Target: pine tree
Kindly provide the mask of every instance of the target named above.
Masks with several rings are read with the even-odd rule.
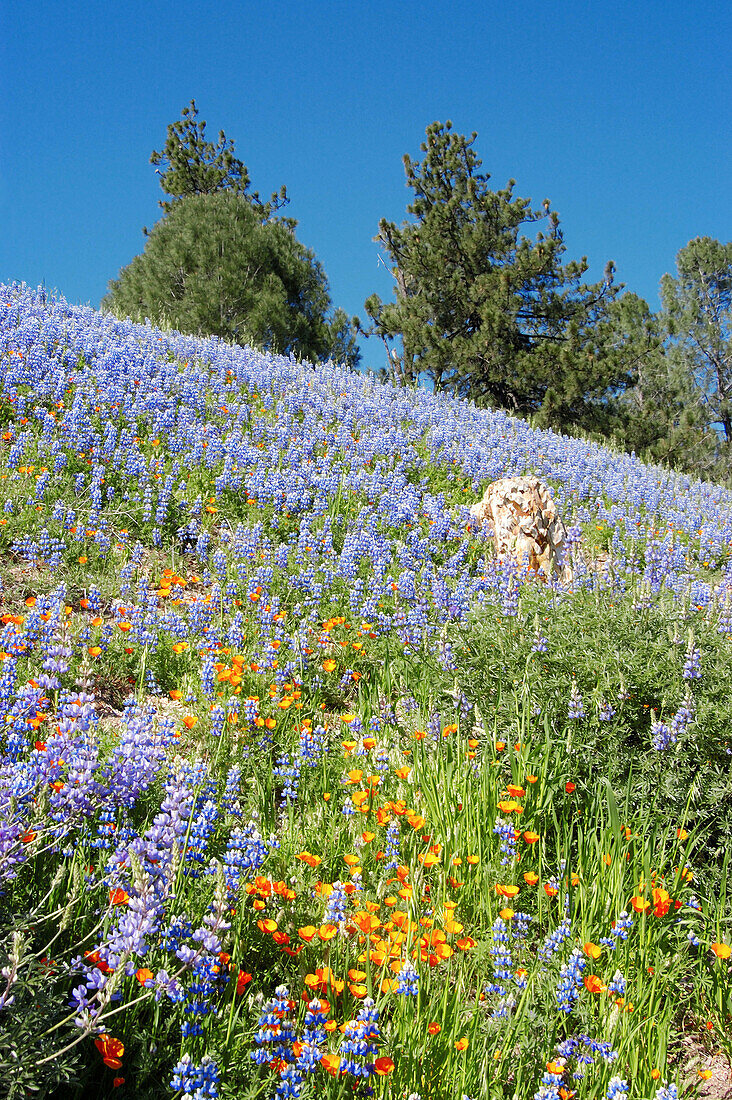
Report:
[[[627,292],[611,303],[600,337],[606,345],[622,351],[635,377],[635,384],[625,392],[618,404],[619,422],[614,431],[615,440],[626,449],[634,451],[647,461],[660,461],[698,476],[712,476],[716,460],[716,435],[709,427],[698,393],[689,376],[669,350],[663,316],[653,313],[643,298]]]
[[[454,133],[450,122],[435,122],[427,128],[421,164],[404,156],[406,181],[414,196],[406,210],[412,219],[399,225],[382,219],[376,239],[388,255],[395,282],[395,301],[385,304],[374,294],[365,303],[373,324],[369,334],[379,335],[386,345],[391,374],[407,384],[426,376],[435,387],[524,416],[533,415],[537,424],[605,429],[613,418],[614,401],[634,379],[625,358],[598,340],[598,328],[619,288],[613,286],[614,266],[608,263],[603,281],[593,284],[583,283],[588,261],[563,263],[564,244],[558,216],[546,199],[539,210],[532,210],[530,200],[514,196],[515,180],[500,191],[492,191],[473,147],[476,138]],[[533,240],[524,234],[527,227],[538,232]]]
[[[670,344],[669,354],[683,373],[704,410],[708,425],[717,432],[720,442],[720,458],[724,461],[732,446],[732,241],[725,244],[708,237],[697,237],[681,249],[676,258],[677,276],[666,274],[661,281],[663,318]]]
[[[152,152],[149,162],[164,169],[157,168],[162,190],[172,197],[170,201],[161,200],[159,205],[167,212],[171,211],[176,201],[192,195],[211,194],[224,190],[235,193],[247,199],[265,220],[289,201],[284,186],[266,202],[262,202],[257,192],[251,192],[249,172],[243,162],[235,156],[235,143],[227,139],[224,131],[220,131],[217,146],[206,140],[206,120],[198,122],[198,110],[194,99],[183,109],[181,119],[168,125],[166,142],[162,150]]]
[[[248,171],[234,153],[234,145],[221,131],[217,146],[205,140],[205,121],[198,122],[195,100],[176,123],[169,124],[165,149],[152,152],[151,163],[164,166],[159,173],[162,190],[171,198],[160,203],[167,214],[146,235],[145,249],[112,281],[101,305],[112,312],[202,335],[217,335],[234,342],[253,344],[263,349],[311,360],[334,359],[356,368],[361,357],[356,341],[357,322],[340,309],[333,310],[326,275],[314,253],[295,238],[296,220],[274,215],[287,200],[284,187],[266,203],[251,189]]]
[[[169,214],[158,222],[148,236],[145,248],[109,285],[109,292],[101,304],[112,312],[198,334],[217,335],[234,342],[250,344],[282,354],[292,353],[309,360],[337,359],[356,367],[359,355],[351,321],[341,309],[329,315],[331,304],[326,276],[314,253],[297,241],[290,223],[277,218],[263,221],[259,212],[239,193],[223,192],[190,196],[177,201]]]

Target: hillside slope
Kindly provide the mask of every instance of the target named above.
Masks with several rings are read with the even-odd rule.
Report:
[[[20,286],[0,286],[0,948],[0,1090],[15,1096],[107,1096],[126,1086],[140,1096],[570,1097],[669,1097],[689,1086],[688,1044],[705,1057],[730,1036],[730,912],[726,883],[732,823],[730,652],[732,629],[732,493],[447,397],[381,385],[368,376],[124,322]],[[526,473],[545,479],[569,530],[572,582],[545,585],[494,555],[488,531],[470,526],[467,508],[495,478]]]

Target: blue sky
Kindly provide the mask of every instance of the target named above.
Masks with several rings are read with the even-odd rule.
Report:
[[[6,3],[0,45],[0,92],[4,106],[0,156],[0,280],[47,284],[74,302],[98,304],[110,279],[145,246],[141,228],[158,220],[160,191],[149,154],[164,145],[167,126],[194,97],[212,138],[223,128],[262,195],[286,183],[299,239],[315,251],[328,275],[334,303],[364,318],[363,301],[372,291],[390,299],[392,282],[373,240],[381,217],[401,222],[409,199],[401,161],[405,151],[416,158],[428,123],[449,118],[458,132],[479,132],[475,148],[497,189],[514,177],[517,193],[538,204],[547,196],[561,217],[568,259],[588,255],[592,275],[599,278],[607,258],[616,261],[618,279],[657,307],[658,280],[694,235],[732,239],[732,176],[732,6],[702,2],[529,3],[373,1],[252,3],[247,0],[63,3]],[[375,340],[365,346],[364,366],[381,366],[384,350]]]

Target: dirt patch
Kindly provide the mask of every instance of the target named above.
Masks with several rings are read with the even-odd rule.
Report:
[[[726,1055],[711,1042],[706,1044],[691,1034],[682,1040],[684,1071],[684,1084],[688,1089],[696,1085],[696,1096],[705,1100],[732,1100],[732,1066]]]

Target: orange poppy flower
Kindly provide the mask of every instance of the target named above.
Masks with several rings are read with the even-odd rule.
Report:
[[[121,1068],[122,1063],[121,1058],[124,1053],[124,1045],[121,1041],[106,1034],[103,1034],[95,1040],[95,1045],[102,1055],[104,1064],[111,1068],[116,1069]]]
[[[442,1029],[440,1024],[436,1022],[430,1022],[427,1029],[429,1035],[435,1035],[439,1033]]]
[[[340,1056],[333,1054],[323,1054],[320,1060],[321,1064],[328,1073],[334,1077],[338,1075],[340,1064]]]
[[[242,970],[239,970],[237,978],[236,989],[236,994],[241,996],[246,986],[252,979],[252,975]]]
[[[672,901],[669,893],[663,888],[654,887],[652,891],[653,901],[653,907],[654,915],[659,918],[665,916],[669,911]]]
[[[302,853],[297,854],[295,858],[300,859],[312,868],[316,867],[322,862],[322,858],[307,851],[300,852]]]
[[[383,1056],[376,1059],[374,1063],[374,1069],[377,1075],[384,1076],[392,1072],[395,1067],[394,1061],[389,1056]]]
[[[584,978],[584,985],[590,993],[602,993],[607,987],[597,975],[591,974]]]
[[[467,1049],[469,1045],[469,1041],[467,1037],[463,1037],[455,1042],[455,1049],[459,1051],[463,1051]]]
[[[317,968],[314,974],[307,974],[304,979],[304,984],[309,988],[316,992],[327,993],[329,988],[336,994],[340,994],[343,990],[345,986],[345,982],[341,979],[337,979],[331,969],[327,968]]]
[[[272,919],[265,919],[257,921],[257,925],[260,929],[262,931],[269,934],[276,932],[278,929],[278,925],[276,921]]]
[[[469,950],[474,947],[476,942],[473,938],[469,937],[465,937],[456,941],[456,946],[461,950],[465,951]]]
[[[510,885],[496,884],[495,890],[498,895],[511,899],[515,897],[518,893],[520,888],[516,885]]]
[[[732,952],[730,945],[723,943],[714,943],[710,945],[713,952],[718,958],[723,959],[729,958]]]
[[[439,862],[439,857],[435,854],[431,852],[418,855],[418,861],[426,868],[432,867]]]

